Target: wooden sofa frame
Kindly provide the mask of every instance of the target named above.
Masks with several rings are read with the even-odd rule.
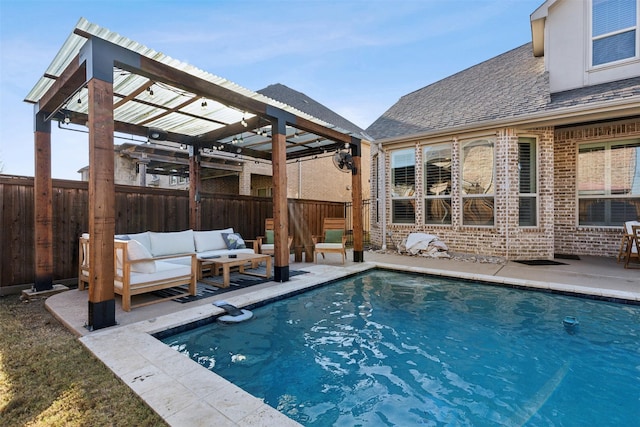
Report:
[[[129,260],[127,254],[127,247],[128,241],[114,241],[114,263],[118,262],[119,257],[122,261],[121,268],[114,264],[114,292],[122,296],[122,307],[124,311],[129,311],[134,308],[181,297],[191,295],[196,295],[197,259],[195,253],[178,254],[156,257],[148,259]],[[132,265],[136,263],[155,261],[159,261],[190,257],[191,263],[189,275],[184,275],[161,280],[154,280],[133,284],[131,282]],[[133,305],[131,303],[131,296],[152,292],[164,289],[176,287],[182,285],[188,285],[188,289],[183,292],[163,298],[154,298],[153,300]]]

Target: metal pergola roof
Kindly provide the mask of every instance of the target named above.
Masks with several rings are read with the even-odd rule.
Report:
[[[291,118],[286,120],[286,155],[289,160],[338,150],[351,141],[350,133],[285,104],[240,86],[230,81],[169,57],[81,18],[44,74],[24,100],[37,105],[36,110],[48,112],[46,119],[58,120],[61,124],[85,125],[89,112],[88,92],[83,76],[65,76],[65,71],[83,55],[92,54],[83,51],[87,40],[105,40],[105,49],[120,50],[116,54],[126,57],[131,52],[158,62],[157,72],[137,69],[124,62],[113,66],[114,116],[116,132],[190,145],[201,150],[230,152],[271,161],[271,123],[268,110],[277,112]],[[41,102],[57,83],[67,87],[55,96]]]

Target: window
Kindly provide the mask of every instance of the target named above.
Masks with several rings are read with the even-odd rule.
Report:
[[[592,0],[592,65],[595,66],[634,57],[636,56],[636,31],[637,23],[636,0]]]
[[[578,156],[578,171],[577,184],[579,204],[579,225],[613,226],[620,227],[625,221],[638,219],[640,215],[640,140],[621,141],[587,144],[580,145]]]
[[[425,224],[451,224],[451,144],[447,143],[424,147],[424,177],[425,199]]]
[[[173,186],[178,185],[183,185],[189,183],[188,178],[180,176],[175,175],[171,175],[169,178],[169,184]]]
[[[463,211],[463,225],[494,225],[494,141],[484,139],[467,142],[462,145],[462,182],[461,187]]]
[[[536,138],[519,138],[519,145],[519,226],[537,226],[537,185]]]
[[[392,152],[391,157],[392,213],[392,223],[415,223],[415,149],[406,149]]]
[[[268,188],[259,188],[254,191],[256,196],[261,197],[272,197],[272,188],[270,187]]]

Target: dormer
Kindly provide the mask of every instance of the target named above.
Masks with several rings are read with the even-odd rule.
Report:
[[[640,18],[640,0],[546,0],[530,17],[533,47],[533,55],[545,57],[545,67],[549,74],[550,89],[552,93],[610,82],[640,76]]]

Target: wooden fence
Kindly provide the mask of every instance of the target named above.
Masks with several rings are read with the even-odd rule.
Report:
[[[34,178],[22,177],[0,176],[0,296],[7,287],[34,283]],[[189,228],[189,207],[187,191],[130,186],[116,186],[116,234],[134,233],[148,230],[155,231],[179,231]],[[77,278],[78,248],[78,239],[81,234],[88,231],[88,182],[53,180],[53,204],[54,280]],[[272,198],[202,193],[201,198],[202,230],[232,227],[248,240],[264,234],[264,220],[272,215],[273,205]],[[289,217],[289,233],[294,236],[293,248],[296,260],[301,261],[304,253],[309,261],[311,254],[311,235],[321,234],[322,220],[325,216],[340,217],[345,216],[345,203],[291,199],[288,203]]]

